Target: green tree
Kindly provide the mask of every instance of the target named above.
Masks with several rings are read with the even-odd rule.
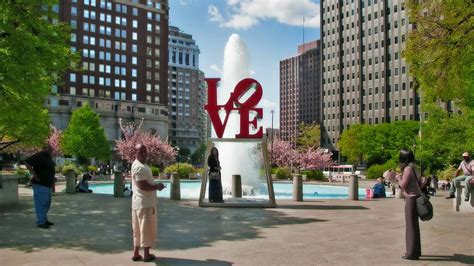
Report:
[[[100,124],[99,115],[92,110],[87,103],[73,112],[68,126],[64,132],[61,143],[61,147],[65,154],[88,158],[108,159],[110,156],[110,145],[106,137],[104,130]]]
[[[427,122],[423,123],[421,139],[418,145],[416,157],[425,169],[432,173],[444,169],[452,164],[458,164],[462,158],[460,155],[465,151],[474,151],[474,129],[473,120],[466,115],[455,113],[450,113],[437,106],[431,106],[429,112],[430,116]]]
[[[46,0],[17,1],[11,0],[0,1],[0,150],[13,143],[20,141],[27,145],[40,146],[49,134],[49,118],[47,110],[43,106],[45,98],[51,90],[51,85],[57,83],[59,79],[77,57],[72,54],[68,42],[70,37],[68,25],[61,23],[51,23],[47,18],[57,20],[57,14],[52,11],[52,6],[58,1]]]
[[[474,106],[474,69],[473,65],[474,59],[474,8],[471,1],[453,1],[437,0],[427,1],[409,0],[408,5],[410,22],[415,25],[414,29],[410,32],[404,56],[409,64],[411,73],[419,84],[426,102],[446,101],[453,100],[459,106],[466,107],[473,110]]]
[[[362,163],[363,159],[362,142],[364,133],[363,131],[367,129],[367,126],[362,124],[355,124],[348,129],[343,132],[340,137],[340,141],[338,142],[338,146],[342,155],[346,157],[348,161],[354,164],[358,164]]]
[[[205,155],[207,148],[207,147],[203,142],[191,156],[191,160],[194,165],[202,165],[205,161]]]
[[[190,149],[185,147],[179,147],[177,158],[177,161],[180,162],[187,162],[189,157],[190,157]]]
[[[382,164],[389,160],[393,160],[398,159],[399,150],[404,147],[413,149],[416,142],[419,127],[418,122],[412,121],[395,121],[397,122],[380,124],[376,125],[362,124],[353,125],[349,129],[344,131],[339,142],[339,148],[342,154],[348,158],[349,162],[358,164],[364,162],[368,165],[378,164]]]
[[[306,149],[309,147],[311,147],[315,148],[320,146],[320,125],[318,124],[309,124],[301,123],[299,126],[299,132],[297,140],[297,144],[298,148],[302,149]]]

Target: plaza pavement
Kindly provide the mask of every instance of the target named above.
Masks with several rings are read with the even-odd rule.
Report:
[[[279,207],[274,209],[216,208],[199,208],[196,201],[172,201],[160,198],[159,207],[158,243],[154,253],[159,257],[155,264],[160,265],[401,265],[407,264],[420,265],[451,265],[474,264],[474,214],[453,212],[451,207],[452,201],[444,199],[445,191],[432,198],[435,210],[434,219],[428,222],[421,222],[422,256],[421,261],[408,261],[400,259],[405,250],[403,200],[391,198],[366,201],[334,200],[317,200],[298,202],[276,200]],[[38,229],[34,223],[35,219],[30,188],[20,188],[20,205],[0,208],[0,265],[151,265],[147,262],[131,262],[132,234],[131,229],[130,198],[115,198],[111,195],[89,194],[70,195],[59,193],[55,195],[49,217],[55,224],[50,230]]]

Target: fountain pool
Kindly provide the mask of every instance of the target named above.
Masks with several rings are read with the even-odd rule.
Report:
[[[348,188],[346,187],[311,184],[303,184],[303,199],[348,199]],[[193,199],[198,200],[201,186],[201,181],[181,181],[181,199]],[[275,182],[273,183],[275,194],[275,199],[292,199],[292,183],[288,182]],[[113,194],[113,184],[106,183],[108,184],[90,184],[90,188],[96,193],[105,194]],[[158,197],[165,198],[169,198],[170,192],[170,184],[168,180],[159,180],[167,186],[164,190],[157,192]],[[251,196],[244,196],[244,198],[255,199],[268,199],[268,194],[262,192],[262,194]],[[359,189],[359,198],[365,198],[365,189]],[[224,198],[229,198],[231,195],[224,195]],[[129,188],[129,182],[125,185]],[[261,186],[267,186],[264,182]],[[206,199],[207,197],[207,191],[206,193]]]

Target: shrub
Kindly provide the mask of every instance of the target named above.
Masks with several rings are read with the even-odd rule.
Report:
[[[90,165],[88,166],[87,167],[87,171],[91,173],[96,173],[98,168],[96,167],[98,166]]]
[[[455,165],[450,165],[449,167],[443,170],[438,172],[438,180],[444,180],[449,179],[449,180],[453,179],[454,174],[456,170],[456,169]]]
[[[153,176],[159,176],[160,172],[160,169],[159,168],[155,166],[151,166],[150,168]]]
[[[307,179],[310,180],[315,180],[322,181],[326,179],[322,171],[318,170],[306,170],[301,173],[304,175],[306,175]]]
[[[65,164],[62,168],[62,173],[64,176],[67,172],[67,170],[71,169],[75,171],[76,175],[82,174],[84,172],[83,169],[82,169],[74,164]]]
[[[191,173],[195,173],[195,169],[194,168],[191,164],[185,163],[176,163],[165,168],[165,172],[168,173],[178,173],[179,177],[185,179],[183,178],[188,178],[190,172]]]
[[[62,170],[63,166],[61,165],[56,165],[55,168],[55,172],[58,173],[62,173]]]
[[[292,175],[290,169],[286,168],[278,168],[276,171],[276,175],[277,179],[287,179],[292,177]]]
[[[18,183],[21,184],[27,184],[31,178],[31,174],[26,170],[18,169],[17,171],[16,169],[16,173],[20,178],[18,179]]]
[[[383,176],[383,173],[390,168],[395,169],[397,168],[397,164],[396,162],[391,160],[392,161],[387,161],[387,162],[383,164],[379,164],[373,165],[372,166],[368,168],[366,178],[369,179],[375,179]]]
[[[196,167],[195,172],[200,174],[203,175],[204,173],[204,168],[197,168]]]

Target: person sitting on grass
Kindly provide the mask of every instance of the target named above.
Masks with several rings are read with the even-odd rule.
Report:
[[[384,179],[383,177],[380,177],[376,180],[378,181],[373,187],[373,198],[385,198],[386,196],[385,190]]]
[[[86,172],[83,176],[81,181],[77,184],[76,188],[76,192],[83,193],[92,193],[93,191],[89,189],[88,179],[89,180],[91,180],[91,176],[90,174]]]

